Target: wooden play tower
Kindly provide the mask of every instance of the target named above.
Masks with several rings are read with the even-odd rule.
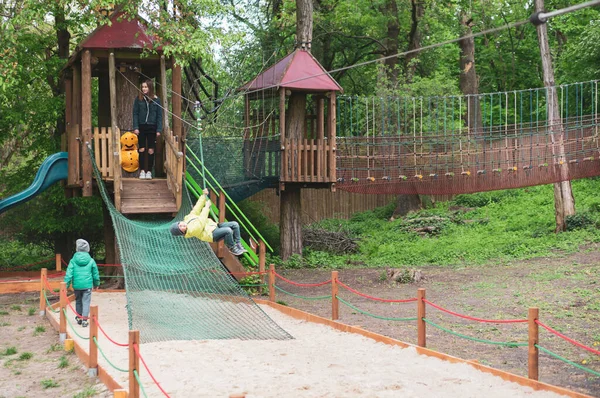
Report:
[[[239,90],[245,92],[245,111],[244,156],[245,169],[257,177],[279,176],[279,189],[284,190],[291,185],[302,187],[327,188],[334,189],[336,178],[336,93],[342,91],[341,86],[335,81],[309,52],[303,49],[298,49],[287,56],[243,86]],[[279,99],[277,112],[260,111],[263,107],[252,107],[251,101],[262,101],[274,97]],[[291,115],[291,96],[305,97],[300,105],[305,108],[300,110],[301,120],[294,121]]]
[[[184,164],[182,143],[181,102],[181,69],[172,58],[166,58],[160,46],[148,32],[146,22],[138,16],[130,16],[122,12],[115,12],[110,17],[110,23],[100,26],[78,45],[63,72],[65,77],[67,134],[63,144],[68,154],[68,176],[67,187],[76,195],[93,196],[92,162],[87,147],[88,142],[93,148],[96,164],[109,190],[113,192],[115,207],[124,214],[155,213],[175,213],[181,205]],[[141,81],[147,78],[154,79],[156,91],[165,110],[163,114],[163,134],[157,140],[155,174],[159,177],[152,180],[139,180],[136,173],[126,173],[121,169],[120,135],[133,129],[132,113],[133,103]],[[167,69],[172,69],[172,104],[173,122],[169,123]],[[92,96],[94,84],[97,88],[97,101],[93,101]],[[97,102],[96,113],[91,107]]]

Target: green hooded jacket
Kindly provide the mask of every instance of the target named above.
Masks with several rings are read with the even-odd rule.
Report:
[[[69,263],[64,280],[68,289],[71,283],[72,283],[74,290],[81,290],[99,286],[100,284],[99,274],[96,262],[91,257],[88,252],[76,252]]]

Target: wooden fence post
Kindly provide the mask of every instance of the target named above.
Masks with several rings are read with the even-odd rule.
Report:
[[[269,269],[269,301],[274,302],[275,302],[275,269],[274,264],[270,264]]]
[[[140,387],[134,374],[134,369],[139,374],[139,358],[134,349],[134,345],[137,345],[139,351],[139,331],[135,330],[131,330],[129,333],[129,397],[134,398],[139,398]]]
[[[45,284],[47,276],[47,268],[42,268],[41,270],[40,283],[40,294],[39,313],[40,317],[45,315],[46,306],[45,291]]]
[[[338,271],[332,271],[331,278],[331,285],[332,307],[332,320],[338,320],[339,318],[339,302],[337,297],[338,293]]]
[[[417,292],[417,320],[418,342],[418,346],[422,347],[426,347],[426,324],[424,320],[423,320],[426,316],[426,305],[425,301],[426,295],[426,288],[419,288]]]
[[[98,306],[96,305],[90,307],[89,318],[89,324],[90,328],[89,337],[89,351],[88,372],[88,376],[95,377],[98,375],[98,348],[96,344],[98,337]]]
[[[535,380],[539,380],[539,369],[538,365],[539,361],[539,349],[535,346],[538,342],[539,338],[539,327],[536,322],[539,318],[539,308],[529,308],[528,315],[528,344],[528,375],[529,379]]]
[[[60,286],[60,317],[59,334],[60,342],[64,344],[66,337],[67,322],[66,317],[67,294],[66,283],[61,281]]]
[[[62,261],[61,263],[62,257],[60,253],[56,253],[58,254],[55,254],[55,267],[57,272],[60,272],[62,269]]]
[[[266,246],[262,238],[259,242],[258,249],[259,261],[260,283],[261,285],[258,290],[259,294],[263,294],[263,287],[265,280],[264,274],[265,270],[266,260]]]
[[[128,394],[127,390],[123,389],[115,389],[113,392],[113,398],[128,398]]]

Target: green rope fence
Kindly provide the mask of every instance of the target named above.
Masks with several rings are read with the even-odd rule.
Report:
[[[97,337],[93,337],[93,340],[95,344],[102,356],[111,367],[118,371],[125,373],[129,372],[128,371],[127,369],[123,369],[118,367],[111,362],[104,353],[99,344],[96,338]]]
[[[46,302],[47,306],[47,307],[51,312],[55,313],[59,313],[59,310],[56,310],[52,308],[52,304],[49,302],[46,294],[46,290],[44,288],[43,292],[44,298]]]
[[[503,346],[512,347],[517,347],[528,346],[528,343],[504,342],[499,342],[467,336],[463,334],[450,330],[439,325],[423,317],[423,321],[430,325],[434,327],[461,338],[469,340],[483,343],[487,344]]]
[[[294,297],[307,300],[316,300],[331,299],[332,295],[321,296],[311,297],[294,294],[283,289],[275,285],[275,289],[291,296]]]
[[[134,368],[133,373],[136,379],[144,397],[147,397],[147,395],[144,388],[142,384],[137,370],[136,371]]]
[[[86,337],[79,334],[73,326],[67,315],[66,308],[63,308],[63,312],[66,320],[75,335],[84,340],[89,340],[89,337]]]
[[[547,354],[566,363],[571,365],[580,369],[596,376],[600,377],[600,373],[576,363],[565,358],[547,349],[536,344],[535,343],[535,347]]]
[[[383,320],[396,321],[415,321],[418,319],[415,317],[400,318],[390,317],[385,317],[376,315],[366,311],[360,309],[341,298],[337,297],[338,300],[350,308],[362,314],[375,318]]]

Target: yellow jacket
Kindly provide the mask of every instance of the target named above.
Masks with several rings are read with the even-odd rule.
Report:
[[[210,205],[210,200],[206,199],[206,195],[201,195],[196,204],[190,213],[183,218],[187,225],[187,231],[185,235],[186,238],[194,237],[207,242],[213,242],[213,232],[217,227],[217,223],[209,217]]]

